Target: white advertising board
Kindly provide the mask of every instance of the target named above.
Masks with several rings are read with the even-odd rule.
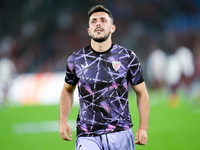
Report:
[[[61,72],[56,73],[50,72],[52,73],[48,73],[28,74],[22,74],[17,76],[14,80],[10,86],[8,96],[9,101],[13,104],[26,105],[44,105],[55,104],[59,104],[60,100],[60,97],[62,89],[64,82],[65,73]],[[77,104],[79,100],[78,99],[78,92],[77,88],[76,88],[74,96],[74,104]]]

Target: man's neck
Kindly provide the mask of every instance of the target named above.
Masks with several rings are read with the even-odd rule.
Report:
[[[91,46],[94,50],[98,52],[102,52],[106,51],[110,48],[112,44],[111,40],[107,40],[103,42],[100,43],[95,41],[91,39]]]

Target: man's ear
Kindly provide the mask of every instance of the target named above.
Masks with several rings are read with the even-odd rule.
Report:
[[[89,36],[90,34],[90,29],[89,28],[87,29]]]
[[[114,33],[116,29],[116,27],[117,26],[113,25],[111,27],[111,33]]]

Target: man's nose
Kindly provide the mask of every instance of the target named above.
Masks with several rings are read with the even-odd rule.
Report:
[[[96,24],[97,27],[100,27],[101,25],[100,21],[99,20]]]

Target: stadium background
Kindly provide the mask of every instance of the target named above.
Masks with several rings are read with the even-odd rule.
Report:
[[[101,0],[76,1],[62,0],[58,1],[54,0],[0,0],[0,61],[6,56],[14,65],[14,72],[9,80],[7,96],[3,97],[4,90],[1,86],[0,97],[0,149],[5,150],[15,149],[18,150],[28,149],[32,150],[37,149],[65,149],[70,150],[74,149],[75,137],[75,131],[73,131],[73,142],[63,142],[58,133],[59,101],[60,94],[64,79],[65,62],[68,56],[74,51],[78,50],[90,42],[87,32],[88,23],[87,12],[91,6],[98,4],[102,4],[108,8],[113,13],[117,29],[113,36],[113,41],[128,48],[133,50],[138,56],[142,64],[150,96],[151,112],[149,126],[149,140],[146,146],[137,146],[137,150],[144,149],[152,150],[163,149],[185,150],[188,149],[199,149],[200,119],[200,89],[199,85],[200,71],[200,4],[199,0],[176,0],[172,1],[164,0],[109,0],[111,1]],[[176,90],[178,97],[171,103],[170,99],[172,87],[165,83],[159,84],[151,80],[148,73],[148,59],[151,53],[156,49],[162,49],[166,56],[174,55],[179,46],[186,46],[192,53],[195,70],[193,76],[189,80],[190,85],[189,88],[182,83]],[[134,92],[130,92],[130,108],[134,124],[133,130],[135,132],[138,126],[138,116]],[[75,121],[78,109],[78,101],[76,96],[75,103],[70,116],[70,123],[73,129],[75,128]],[[4,73],[1,69],[0,76]]]

